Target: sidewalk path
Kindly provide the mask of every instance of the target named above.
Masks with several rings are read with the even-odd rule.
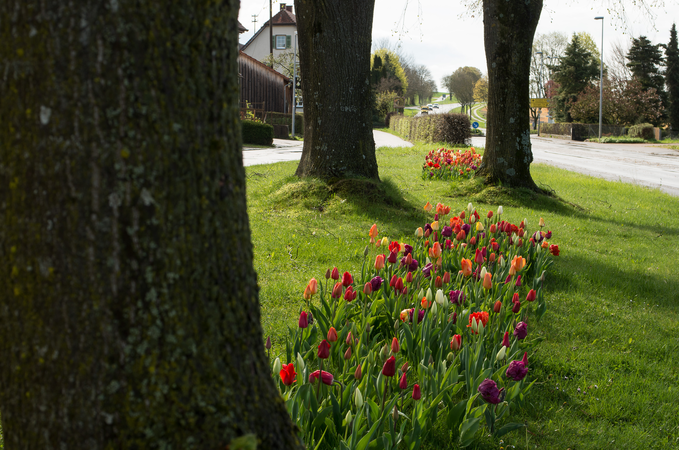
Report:
[[[301,157],[303,145],[303,141],[296,141],[280,139],[274,139],[273,143],[276,148],[253,148],[243,147],[243,160],[244,166],[248,166],[288,161],[299,161]],[[412,147],[413,144],[389,133],[377,130],[373,130],[373,135],[375,140],[376,148],[383,147]]]

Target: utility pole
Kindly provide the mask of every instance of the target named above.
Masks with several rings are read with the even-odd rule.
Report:
[[[255,33],[256,35],[257,30],[256,26],[257,20],[258,15],[257,14],[253,14],[252,16],[253,18],[252,23],[253,21],[253,37]]]
[[[294,140],[295,134],[295,129],[296,107],[296,92],[297,70],[297,31],[295,31],[294,36],[294,43],[293,72],[292,95],[292,133],[291,135]]]

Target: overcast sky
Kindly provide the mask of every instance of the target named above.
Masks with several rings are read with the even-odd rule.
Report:
[[[395,43],[399,40],[405,53],[413,55],[415,62],[428,67],[440,89],[442,78],[461,66],[474,66],[486,74],[482,18],[477,14],[472,18],[463,0],[376,0],[373,27],[373,41],[388,38]],[[636,7],[633,0],[544,0],[544,6],[536,33],[563,32],[569,35],[576,32],[586,32],[592,35],[597,46],[601,47],[601,21],[594,20],[594,16],[604,16],[604,60],[606,60],[611,42],[627,43],[633,37],[644,35],[654,44],[668,42],[670,29],[673,22],[679,20],[679,0],[645,0],[652,5],[649,13]],[[257,30],[268,18],[269,0],[241,0],[240,21],[249,31],[241,35],[241,43],[245,43],[254,33],[252,15],[258,14]],[[273,0],[274,15],[279,9],[281,3],[294,4],[294,1],[284,2]],[[614,11],[622,11],[621,4],[625,11],[626,20],[622,22]]]

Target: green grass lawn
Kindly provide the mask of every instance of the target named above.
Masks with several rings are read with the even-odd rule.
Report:
[[[476,180],[457,183],[421,180],[420,169],[425,153],[441,145],[418,145],[412,148],[379,148],[377,154],[382,185],[345,182],[331,187],[317,180],[300,180],[293,176],[297,162],[247,167],[247,191],[264,332],[273,339],[272,357],[283,352],[286,329],[296,325],[304,287],[311,277],[322,278],[328,268],[336,266],[342,271],[359,271],[370,225],[377,222],[381,235],[407,242],[425,219],[421,205],[441,201],[459,212],[471,201],[480,212],[503,205],[507,220],[517,223],[526,218],[530,228],[536,229],[539,217],[544,218],[562,252],[548,273],[546,285],[549,310],[541,323],[531,324],[533,334],[543,340],[530,356],[528,379],[537,380],[523,410],[513,411],[513,420],[527,423],[527,428],[504,436],[501,443],[483,434],[476,449],[520,448],[564,449],[679,449],[679,276],[675,252],[679,245],[679,200],[657,190],[596,179],[544,165],[532,165],[532,173],[539,186],[556,194],[558,198],[499,188],[484,189]],[[427,438],[425,449],[453,449],[447,431],[441,425]]]

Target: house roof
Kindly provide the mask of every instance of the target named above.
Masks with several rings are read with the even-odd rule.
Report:
[[[272,17],[271,21],[274,26],[279,25],[292,25],[296,26],[296,16],[292,12],[292,5],[281,4],[281,10],[277,14]],[[246,49],[263,31],[269,27],[269,21],[266,21],[260,29],[254,34],[252,38],[243,45],[242,49]]]
[[[287,77],[279,72],[264,64],[252,57],[248,55],[242,51],[239,51],[239,57],[241,57],[252,62],[254,64],[266,70],[283,79],[286,83],[290,82],[290,78]]]
[[[242,33],[248,31],[238,20],[238,27],[239,33]]]

